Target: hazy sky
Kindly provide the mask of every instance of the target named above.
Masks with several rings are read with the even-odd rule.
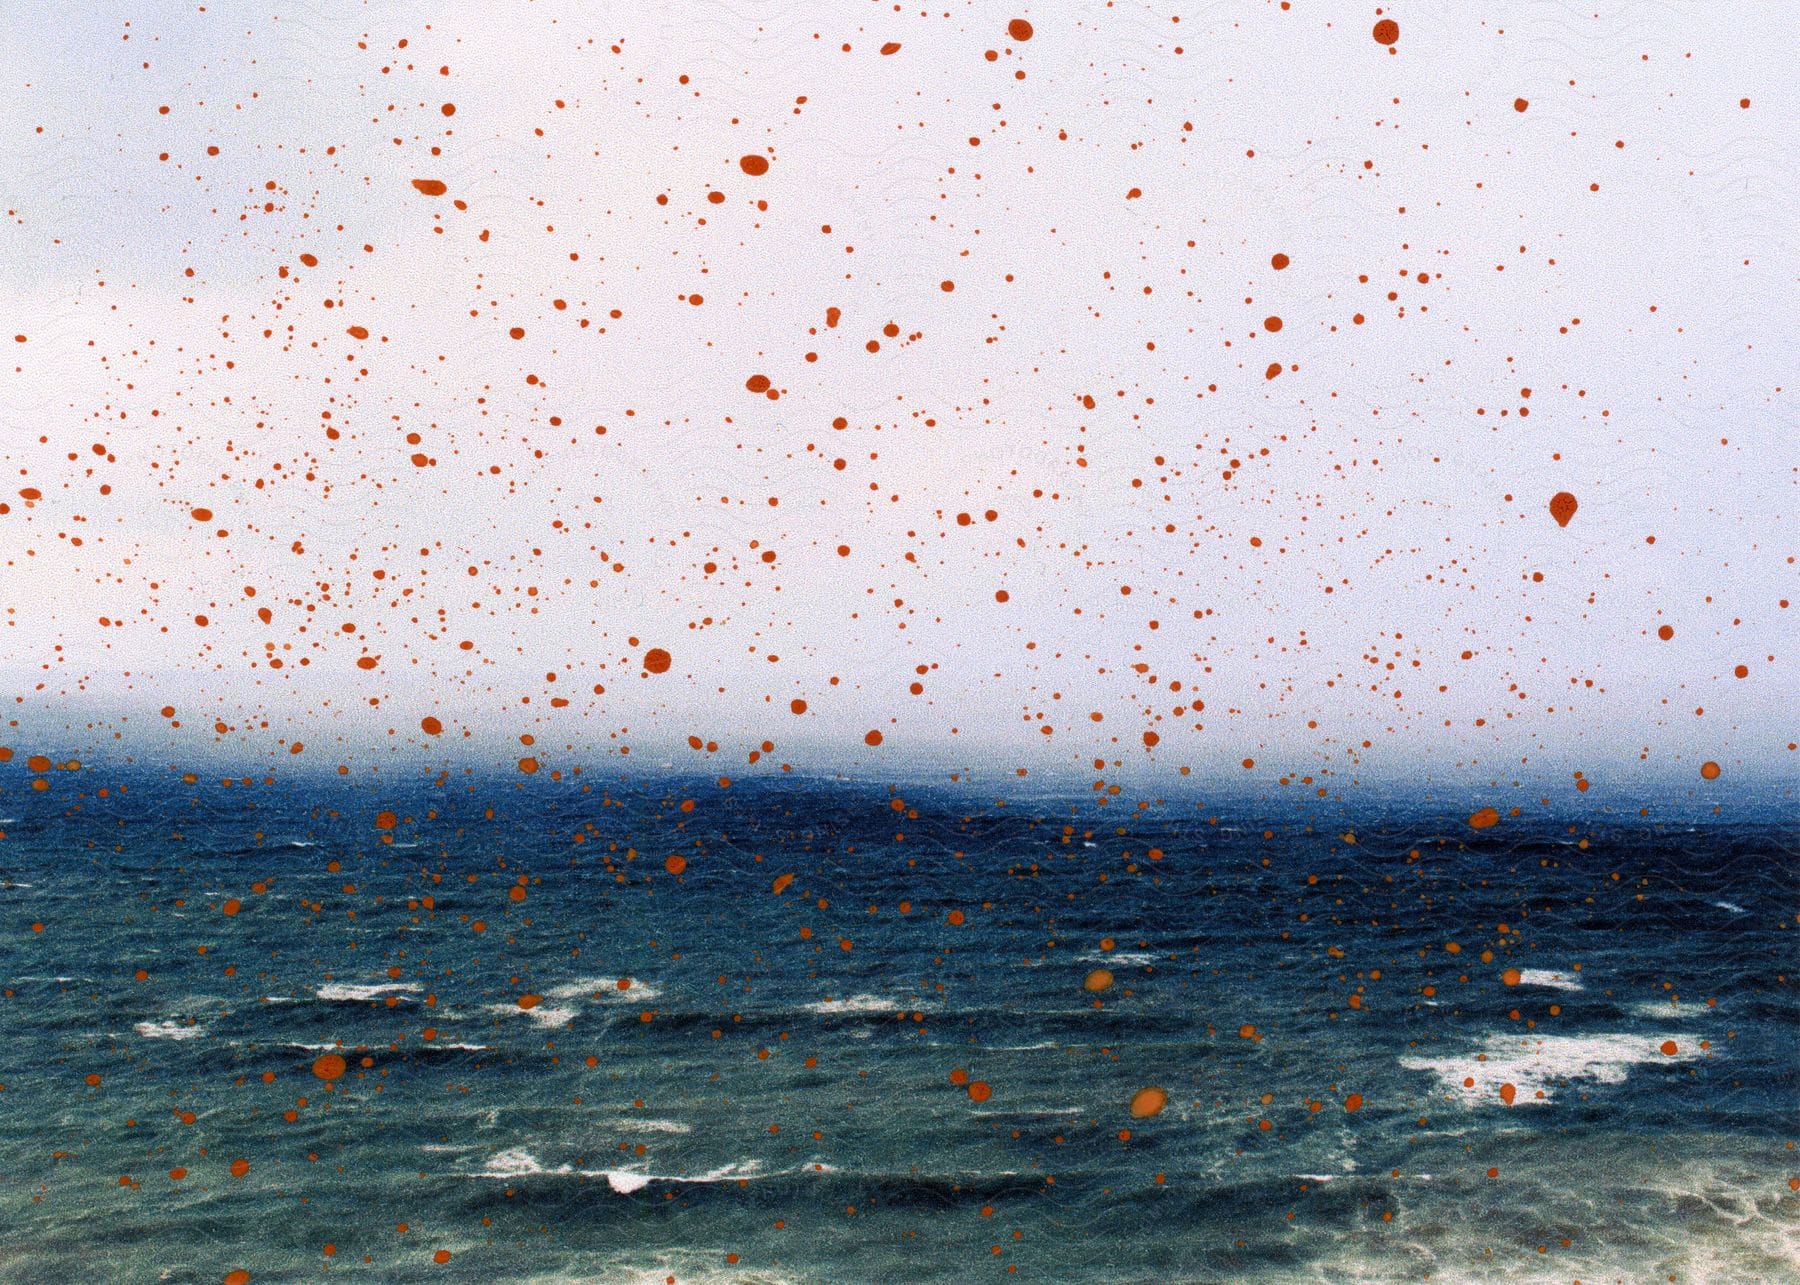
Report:
[[[19,752],[137,747],[338,762],[393,753],[591,763],[613,751],[737,773],[751,752],[809,767],[970,761],[1005,766],[1403,775],[1422,766],[1520,773],[1793,775],[1797,331],[1794,6],[1641,4],[1401,4],[1392,45],[1375,38],[1375,6],[1296,4],[986,6],[472,4],[10,5],[0,38],[1,299],[12,341],[4,388],[3,657]],[[1579,501],[1565,528],[1548,509],[1558,491]]]

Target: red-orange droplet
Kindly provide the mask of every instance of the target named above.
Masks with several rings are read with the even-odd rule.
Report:
[[[1479,810],[1471,815],[1468,819],[1469,826],[1474,829],[1483,829],[1492,827],[1498,824],[1500,817],[1498,811],[1490,806]]]
[[[744,173],[753,177],[765,174],[769,168],[769,162],[765,157],[755,154],[746,154],[740,158],[739,164]]]
[[[312,1072],[319,1079],[329,1082],[341,1078],[347,1071],[347,1062],[341,1055],[334,1053],[325,1053],[316,1058],[312,1066]]]
[[[383,810],[376,815],[375,822],[376,827],[383,830],[392,830],[397,824],[397,815],[391,811]]]
[[[1718,779],[1721,773],[1720,765],[1713,761],[1708,761],[1702,764],[1700,771],[1702,778],[1709,781]]]
[[[1346,1097],[1344,1104],[1344,1109],[1348,1112],[1354,1112],[1360,1109],[1363,1104],[1363,1097],[1359,1094],[1352,1093]]]
[[[1007,29],[1009,36],[1014,40],[1020,42],[1030,41],[1034,33],[1034,28],[1030,22],[1021,18],[1016,18],[1009,21]]]
[[[977,1080],[967,1084],[967,1094],[972,1101],[979,1103],[987,1101],[992,1095],[992,1089],[986,1082]]]
[[[542,1003],[542,997],[535,994],[528,993],[518,997],[517,1006],[522,1010],[529,1011]]]
[[[1399,25],[1393,20],[1384,18],[1376,23],[1372,31],[1372,36],[1377,43],[1388,46],[1394,45],[1399,37]]]
[[[427,196],[441,196],[447,192],[447,186],[443,181],[432,179],[413,179],[412,186],[420,193]]]
[[[1138,1090],[1129,1102],[1129,1112],[1132,1117],[1140,1119],[1148,1118],[1158,1114],[1167,1106],[1168,1098],[1167,1091],[1154,1085]]]
[[[654,674],[661,674],[667,672],[671,665],[671,656],[667,650],[660,648],[653,648],[645,653],[643,660],[644,669],[648,672]]]
[[[872,729],[865,734],[864,743],[872,747],[876,747],[882,744],[883,738],[882,733],[878,730]]]
[[[784,873],[774,880],[772,886],[772,892],[777,895],[785,891],[787,887],[791,885],[795,877],[792,873]]]
[[[897,53],[902,47],[899,42],[886,42],[880,49],[880,55],[887,56]]]
[[[679,854],[673,854],[665,859],[665,869],[672,875],[681,875],[687,867],[687,860]]]
[[[1502,975],[1503,985],[1510,987],[1518,986],[1522,979],[1522,973],[1516,968],[1507,968]]]
[[[1514,1102],[1516,1095],[1516,1086],[1511,1083],[1503,1083],[1499,1088],[1499,1095],[1504,1103],[1510,1106]]]
[[[1659,1046],[1661,1052],[1666,1056],[1675,1056],[1679,1051],[1679,1045],[1673,1040],[1666,1040]]]
[[[1564,491],[1555,494],[1549,502],[1549,512],[1560,527],[1566,527],[1577,511],[1578,501],[1572,493]]]
[[[442,722],[434,716],[427,716],[421,719],[421,729],[425,734],[435,736],[441,734],[443,730]]]
[[[212,511],[203,507],[196,507],[191,512],[191,516],[194,521],[202,523],[210,522],[213,517]]]
[[[1513,106],[1516,112],[1522,113],[1526,111],[1529,105],[1528,100],[1522,97],[1515,98]]]

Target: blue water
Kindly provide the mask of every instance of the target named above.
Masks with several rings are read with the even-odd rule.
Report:
[[[1173,794],[1137,800],[771,779],[423,778],[262,777],[188,782],[167,769],[85,767],[34,793],[15,763],[1,793],[0,1275],[9,1280],[251,1280],[980,1281],[1800,1280],[1800,871],[1792,800],[1619,809],[1498,799],[1522,814],[1477,832],[1465,820],[1488,797],[1209,801]],[[1154,1086],[1168,1095],[1159,1115],[1132,1118],[1133,1095]]]

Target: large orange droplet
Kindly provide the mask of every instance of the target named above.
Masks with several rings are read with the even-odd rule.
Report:
[[[420,193],[427,196],[441,196],[447,192],[447,186],[443,181],[432,179],[413,179],[412,186]]]
[[[1702,778],[1709,781],[1718,779],[1721,773],[1720,765],[1713,761],[1708,761],[1702,764],[1700,771]]]
[[[1010,37],[1014,40],[1020,42],[1025,42],[1030,40],[1035,32],[1031,22],[1021,18],[1016,18],[1009,21],[1007,30]]]
[[[1513,1104],[1516,1096],[1516,1086],[1511,1083],[1503,1083],[1499,1088],[1499,1095],[1504,1103],[1509,1106]]]
[[[643,664],[646,671],[653,674],[661,674],[668,671],[672,662],[670,654],[667,650],[660,648],[652,648],[644,654]]]
[[[1167,1106],[1168,1098],[1167,1091],[1154,1085],[1138,1090],[1131,1099],[1129,1106],[1129,1112],[1132,1117],[1140,1119],[1148,1118],[1158,1114]]]
[[[317,1078],[329,1082],[342,1077],[347,1069],[347,1063],[341,1055],[334,1053],[325,1053],[316,1058],[312,1066],[312,1072]]]
[[[1572,493],[1562,491],[1555,494],[1548,503],[1550,514],[1560,527],[1566,527],[1574,515],[1578,507],[1578,501]]]
[[[1113,985],[1114,977],[1110,971],[1105,969],[1097,969],[1090,972],[1084,980],[1084,986],[1086,990],[1097,993],[1107,990]]]
[[[1399,25],[1393,20],[1384,18],[1376,23],[1372,31],[1372,36],[1377,43],[1388,46],[1394,45],[1399,37]]]
[[[755,154],[746,154],[740,158],[740,167],[748,176],[761,176],[769,170],[769,162],[765,157]]]
[[[1498,824],[1500,817],[1496,809],[1487,806],[1472,814],[1468,819],[1469,826],[1474,829],[1481,829],[1490,828]]]
[[[967,1087],[967,1093],[971,1100],[978,1103],[987,1101],[992,1095],[992,1089],[986,1082],[977,1080],[970,1083]]]

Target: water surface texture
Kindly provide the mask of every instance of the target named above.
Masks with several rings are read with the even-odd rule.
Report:
[[[1168,796],[1137,809],[1048,794],[780,780],[532,781],[446,777],[406,786],[329,778],[184,781],[176,772],[131,768],[48,793],[10,792],[0,891],[5,947],[1,1275],[14,1280],[252,1280],[1003,1281],[1787,1280],[1800,1278],[1800,1102],[1793,816],[1789,800],[1622,811],[1533,808],[1471,830],[1464,800],[1363,796],[1283,804]]]

